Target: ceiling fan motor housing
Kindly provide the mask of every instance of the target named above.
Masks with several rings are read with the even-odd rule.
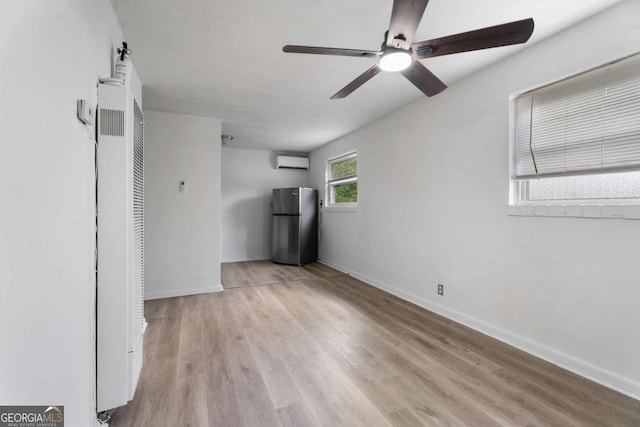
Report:
[[[404,45],[404,42],[406,42],[406,38],[401,34],[399,34],[395,36],[392,42],[392,46],[396,48],[399,48]]]

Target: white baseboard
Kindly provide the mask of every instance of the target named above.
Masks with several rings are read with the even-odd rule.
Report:
[[[223,291],[222,285],[220,283],[216,286],[202,288],[188,289],[179,289],[166,291],[154,292],[145,292],[145,300],[151,300],[155,299],[175,297],[192,295],[215,292],[219,292]]]
[[[402,299],[462,324],[482,333],[533,355],[581,376],[640,401],[640,383],[621,376],[613,372],[601,368],[577,358],[550,348],[546,346],[519,336],[513,333],[462,313],[448,308],[416,295],[393,287],[362,274],[321,259],[319,262],[350,275],[370,285],[383,290]]]
[[[255,261],[270,260],[272,256],[268,255],[264,255],[266,256],[251,257],[233,258],[222,258],[221,262],[223,263],[240,262],[251,261]]]

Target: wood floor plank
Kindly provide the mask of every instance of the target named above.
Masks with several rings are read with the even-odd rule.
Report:
[[[179,407],[175,397],[176,383],[176,374],[177,358],[162,358],[156,359],[146,362],[148,366],[144,369],[145,383],[140,398],[139,406],[132,425],[142,427],[154,425],[170,425],[174,423],[175,417]]]
[[[206,365],[204,352],[201,350],[180,350],[177,361],[177,377],[180,379],[188,376],[201,375],[206,372]]]
[[[174,425],[188,427],[209,427],[209,420],[206,389],[206,377],[202,374],[197,375],[190,375],[182,377],[177,380],[175,404],[176,410],[174,413]]]
[[[163,317],[178,317],[182,316],[182,311],[184,303],[184,297],[177,297],[173,298],[167,298],[165,304],[165,308]]]
[[[314,427],[318,425],[310,412],[303,403],[299,402],[277,409],[277,412],[283,427]]]
[[[240,405],[236,396],[235,384],[233,379],[226,349],[222,349],[219,354],[209,354],[206,359],[205,371],[206,397],[209,421],[209,427],[239,427],[244,426]]]
[[[267,261],[222,264],[223,292],[149,301],[146,305],[148,325],[145,335],[143,370],[133,401],[115,412],[110,426],[263,426],[545,426],[600,426],[623,427],[640,425],[640,402],[590,381],[448,319],[397,298],[319,263],[300,267],[277,265]]]
[[[323,278],[343,275],[345,274],[341,272],[326,265],[317,262],[304,265],[302,268],[310,272],[314,277],[319,278]]]
[[[229,345],[230,351],[229,359],[231,366],[231,371],[235,386],[236,397],[239,403],[242,417],[246,426],[280,426],[279,419],[270,398],[268,390],[263,380],[258,366],[253,356],[251,349],[246,340],[239,340]]]
[[[388,419],[390,420],[394,427],[420,427],[424,425],[418,418],[410,409],[406,408],[402,408],[388,414]]]
[[[275,335],[271,329],[275,326],[270,322],[264,322],[254,315],[255,325],[245,331],[249,345],[259,367],[264,381],[268,389],[273,406],[277,409],[292,405],[301,400],[301,396],[297,388],[290,377],[282,360],[277,347],[270,337]],[[245,308],[256,314],[260,312],[260,306],[262,302],[259,296],[253,292],[249,291],[243,295],[245,299]]]
[[[181,352],[196,351],[201,351],[203,346],[203,318],[199,316],[199,311],[196,307],[194,311],[187,315],[183,315],[181,318],[180,328],[179,351]]]
[[[157,324],[152,325],[158,327],[160,331],[156,346],[150,351],[152,359],[165,358],[177,358],[179,350],[182,317],[170,317],[164,317],[158,320]]]
[[[146,361],[152,358],[154,355],[161,339],[163,339],[161,335],[162,329],[162,325],[164,321],[162,317],[157,318],[152,318],[148,320],[143,339],[143,359]]]
[[[246,332],[253,327],[257,327],[255,318],[249,310],[243,310],[244,299],[240,290],[229,290],[223,298],[222,316],[233,325],[232,327],[235,332],[225,344],[228,351],[231,374],[234,381],[236,397],[240,405],[242,417],[246,426],[281,426],[280,421],[269,395],[268,389],[265,383],[248,341]]]
[[[152,319],[164,317],[166,311],[166,307],[167,299],[157,299],[153,300],[150,300],[145,303],[145,318],[148,322]]]
[[[249,286],[253,286],[250,281],[247,267],[248,263],[244,262],[234,262],[232,263],[225,263],[221,265],[221,285],[226,289]]]

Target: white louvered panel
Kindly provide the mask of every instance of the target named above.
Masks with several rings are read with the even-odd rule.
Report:
[[[99,119],[100,125],[100,135],[109,136],[125,136],[125,114],[124,110],[119,110],[104,108],[100,110],[100,115]]]
[[[133,103],[133,259],[133,284],[132,329],[131,334],[133,349],[132,363],[133,377],[137,379],[142,368],[142,352],[143,348],[144,318],[144,160],[144,137],[143,114],[134,98]],[[134,394],[137,381],[133,381],[131,393]]]
[[[99,115],[98,156],[98,266],[97,299],[97,410],[101,411],[124,405],[133,398],[143,361],[144,305],[144,273],[143,174],[143,122],[142,112],[129,91],[123,87],[101,84],[98,89]]]

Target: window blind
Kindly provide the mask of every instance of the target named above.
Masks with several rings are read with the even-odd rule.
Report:
[[[329,174],[328,181],[329,183],[340,182],[352,182],[357,180],[357,160],[356,153],[352,153],[330,160],[329,163]]]
[[[520,95],[513,100],[514,179],[614,172],[629,170],[640,170],[640,55],[636,55],[583,73]]]

